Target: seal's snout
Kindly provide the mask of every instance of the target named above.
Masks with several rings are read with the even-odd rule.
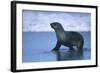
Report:
[[[53,25],[53,23],[50,24],[52,28],[54,28]]]

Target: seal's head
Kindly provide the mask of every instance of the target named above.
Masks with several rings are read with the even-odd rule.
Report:
[[[60,23],[56,22],[54,22],[50,24],[53,29],[56,30],[63,29]]]

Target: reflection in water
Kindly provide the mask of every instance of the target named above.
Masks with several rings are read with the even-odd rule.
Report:
[[[62,50],[58,50],[60,51],[56,51],[42,52],[34,52],[33,54],[33,52],[27,55],[29,56],[25,58],[24,57],[23,62],[42,62],[55,61],[62,61],[75,60],[81,60],[90,59],[90,56],[85,56],[89,54],[90,54],[90,50],[78,51],[74,51]]]
[[[64,51],[55,51],[55,53],[57,56],[57,61],[72,60],[82,60],[83,58],[83,51],[66,51],[68,52]]]

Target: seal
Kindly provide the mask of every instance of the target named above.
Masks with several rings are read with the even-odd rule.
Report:
[[[60,50],[58,49],[62,46],[61,45],[67,46],[65,47],[69,47],[69,50],[73,50],[77,49],[78,50],[82,50],[83,48],[84,40],[82,36],[79,32],[71,31],[65,31],[61,24],[57,22],[52,22],[54,23],[50,23],[52,29],[53,28],[55,31],[57,39],[57,43],[55,47],[54,46],[53,51],[55,51]]]

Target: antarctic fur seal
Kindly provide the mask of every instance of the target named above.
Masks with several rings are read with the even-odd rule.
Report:
[[[77,32],[73,31],[65,31],[60,23],[56,22],[52,22],[54,23],[50,23],[52,29],[53,28],[55,31],[57,39],[57,43],[55,47],[52,49],[55,51],[59,50],[60,46],[63,45],[69,47],[70,50],[75,50],[75,46],[77,49],[78,50],[82,50],[83,48],[84,40],[81,34]]]

